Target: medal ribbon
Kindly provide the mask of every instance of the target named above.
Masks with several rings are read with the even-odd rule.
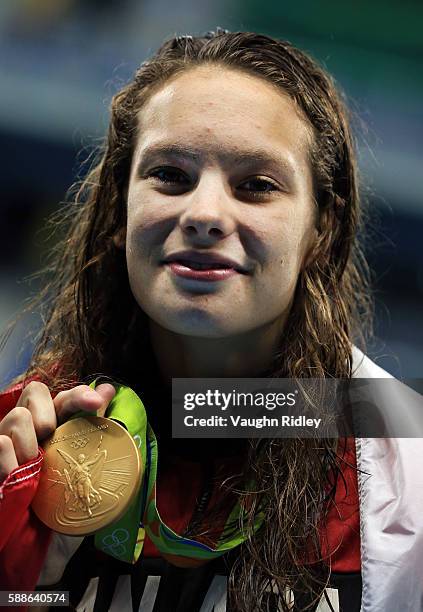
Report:
[[[247,539],[248,534],[239,530],[229,537],[225,537],[225,532],[228,525],[239,518],[241,511],[239,502],[235,505],[226,522],[219,540],[215,546],[211,547],[200,542],[178,535],[164,523],[159,514],[156,503],[156,486],[158,451],[156,436],[148,423],[145,408],[141,400],[133,390],[123,385],[113,384],[117,392],[108,407],[106,416],[121,424],[133,438],[139,450],[141,463],[141,482],[138,494],[134,498],[125,514],[111,525],[102,529],[95,534],[95,546],[107,554],[130,563],[135,563],[141,554],[146,534],[164,557],[178,565],[195,566],[218,557],[239,545]],[[263,523],[263,516],[259,515],[254,525],[254,534]],[[89,385],[95,390],[97,381],[95,380]]]

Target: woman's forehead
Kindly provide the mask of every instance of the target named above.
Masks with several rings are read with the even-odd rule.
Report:
[[[167,82],[146,101],[139,113],[139,124],[137,150],[142,151],[148,146],[163,144],[170,142],[201,149],[218,152],[224,155],[226,150],[265,151],[273,149],[276,155],[278,151],[285,151],[285,156],[295,158],[296,162],[308,162],[308,154],[311,138],[311,127],[301,115],[294,101],[280,89],[258,77],[236,70],[214,66],[202,66],[185,72]]]

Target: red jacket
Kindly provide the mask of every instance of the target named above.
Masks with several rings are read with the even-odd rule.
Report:
[[[15,469],[0,485],[0,590],[34,590],[47,553],[52,531],[42,523],[31,510],[30,505],[37,488],[44,453],[40,448],[38,457]],[[343,466],[343,478],[339,478],[335,499],[336,504],[330,509],[326,524],[326,537],[322,539],[323,553],[330,554],[332,571],[341,572],[360,572],[360,552],[358,491],[355,465],[356,461],[353,441],[350,442]],[[171,528],[180,532],[189,522],[196,499],[201,487],[201,472],[196,464],[190,464],[190,479],[180,478],[177,474],[185,474],[185,470],[172,470],[159,476],[157,491],[157,501],[161,515]],[[0,420],[15,406],[22,391],[22,385],[19,384],[0,394]],[[147,539],[144,546],[144,556],[158,556],[158,552]]]
[[[0,590],[34,590],[50,542],[51,530],[39,521],[31,509],[30,505],[37,489],[43,458],[43,452],[41,448],[37,458],[26,463],[13,470],[0,485]],[[15,406],[22,391],[22,385],[15,385],[0,395],[0,420]]]

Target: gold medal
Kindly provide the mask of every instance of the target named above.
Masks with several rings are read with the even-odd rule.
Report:
[[[36,495],[32,503],[32,508],[40,520],[55,531],[68,535],[86,535],[94,533],[119,519],[125,512],[138,491],[141,479],[141,463],[138,449],[132,437],[124,427],[109,418],[93,416],[85,416],[71,419],[59,427],[43,444],[45,455],[39,484]]]

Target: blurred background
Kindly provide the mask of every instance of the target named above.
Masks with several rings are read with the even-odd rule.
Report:
[[[39,268],[50,240],[41,232],[47,216],[57,209],[89,153],[106,131],[110,98],[130,78],[136,68],[165,38],[175,34],[199,34],[219,26],[233,30],[253,30],[287,39],[310,52],[334,75],[346,94],[356,119],[361,171],[366,184],[370,207],[374,217],[368,257],[375,272],[376,317],[376,338],[370,348],[370,356],[391,373],[403,377],[423,377],[423,254],[423,70],[423,4],[414,0],[381,0],[348,2],[301,0],[293,2],[258,0],[178,0],[2,0],[0,7],[0,125],[2,181],[0,263],[0,331],[19,310],[26,299],[37,291],[37,285],[26,278]],[[32,345],[24,338],[30,329],[40,324],[36,312],[19,321],[0,357],[0,388],[25,367]]]

